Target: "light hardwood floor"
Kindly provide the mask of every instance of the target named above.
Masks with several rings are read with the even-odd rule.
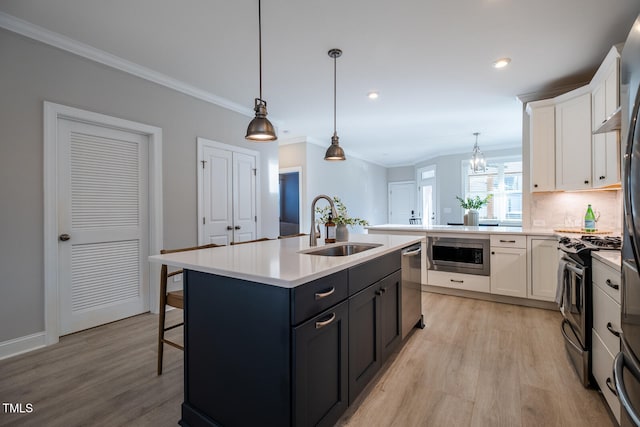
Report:
[[[412,334],[404,347],[392,359],[359,398],[356,407],[347,411],[338,424],[343,427],[379,426],[614,426],[597,391],[583,389],[567,360],[559,328],[561,315],[557,312],[423,292],[423,310],[427,327]],[[0,401],[33,404],[33,413],[23,415],[0,413],[0,425],[31,426],[176,426],[179,419],[182,396],[182,352],[169,347],[165,349],[164,375],[156,376],[156,349],[157,315],[145,314],[62,338],[59,344],[0,362]],[[181,311],[172,311],[168,316],[175,318]]]

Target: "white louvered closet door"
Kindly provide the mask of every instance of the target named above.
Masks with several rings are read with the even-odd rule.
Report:
[[[96,326],[144,312],[149,310],[148,257],[148,181],[148,141],[146,136],[94,125],[60,119],[58,123],[58,210],[59,252],[60,330],[62,335]]]

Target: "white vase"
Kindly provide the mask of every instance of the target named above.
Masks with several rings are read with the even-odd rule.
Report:
[[[478,226],[479,224],[479,212],[476,210],[470,209],[465,217],[467,218],[467,224],[465,225],[472,226]]]
[[[336,241],[348,241],[349,236],[349,232],[347,226],[344,224],[338,224],[336,228]]]

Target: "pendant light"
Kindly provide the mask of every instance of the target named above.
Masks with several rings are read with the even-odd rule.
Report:
[[[331,139],[331,145],[327,150],[324,159],[330,161],[342,160],[346,160],[345,154],[343,150],[339,145],[339,139],[337,135],[336,128],[336,59],[342,55],[342,51],[339,49],[331,49],[328,53],[329,57],[334,58],[334,131],[333,135]]]
[[[472,155],[470,162],[470,167],[473,173],[478,173],[485,172],[486,168],[486,162],[483,154],[480,150],[478,144],[478,137],[480,133],[476,132],[472,134],[475,135],[475,142]]]
[[[262,55],[261,32],[261,0],[258,0],[258,12],[259,34],[259,83],[260,97],[255,99],[254,112],[255,110],[255,117],[249,124],[245,138],[248,140],[255,142],[267,142],[276,140],[277,138],[274,128],[270,121],[266,118],[267,114],[267,103],[262,98]]]

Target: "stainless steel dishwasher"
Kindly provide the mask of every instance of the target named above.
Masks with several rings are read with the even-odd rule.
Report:
[[[424,328],[424,324],[422,312],[421,293],[421,263],[422,245],[419,243],[402,249],[402,259],[401,263],[402,273],[402,339],[404,340],[413,327],[417,327]]]

